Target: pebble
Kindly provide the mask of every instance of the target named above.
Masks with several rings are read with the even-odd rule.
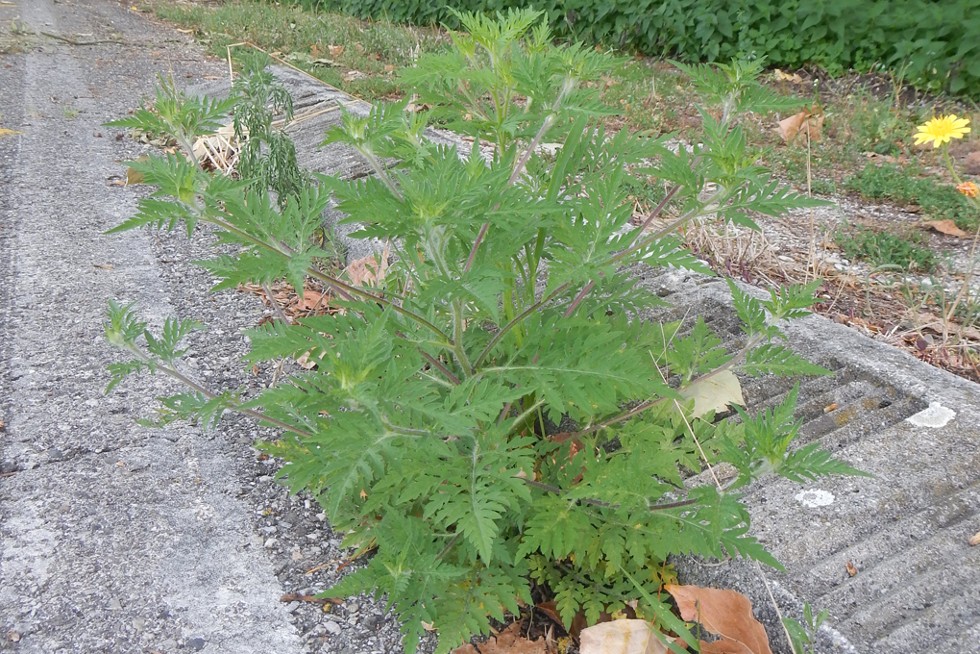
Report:
[[[206,643],[205,639],[201,637],[194,637],[189,639],[186,643],[186,648],[196,651],[203,649]]]
[[[341,633],[342,629],[338,623],[332,620],[326,622],[324,626],[326,631],[334,635]]]
[[[267,549],[272,549],[277,543],[277,539],[274,538],[270,538],[265,541],[264,546]]]

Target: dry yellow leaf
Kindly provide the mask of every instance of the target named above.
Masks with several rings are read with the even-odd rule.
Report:
[[[664,636],[656,634],[650,624],[646,620],[630,619],[623,619],[598,624],[582,630],[580,634],[580,654],[667,654],[669,648],[663,643]]]
[[[729,405],[745,406],[739,379],[729,370],[724,370],[696,382],[680,390],[680,394],[685,398],[694,400],[693,417],[699,417],[711,411],[720,412],[725,411]]]
[[[0,127],[0,138],[7,136],[19,135],[21,132],[7,128]]]
[[[779,69],[775,69],[774,74],[774,79],[777,81],[785,81],[798,84],[803,82],[802,78],[799,74],[795,73],[787,73]]]

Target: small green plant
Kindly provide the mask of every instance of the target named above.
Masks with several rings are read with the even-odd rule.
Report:
[[[278,116],[282,124],[288,123],[293,117],[292,97],[267,69],[270,57],[260,52],[254,52],[242,58],[244,64],[242,73],[233,83],[232,94],[235,100],[234,125],[236,137],[241,146],[237,172],[245,179],[254,180],[274,191],[280,204],[287,202],[312,181],[309,174],[301,170],[297,162],[295,146],[292,141],[281,128],[274,128],[273,123]]]
[[[794,654],[816,654],[817,634],[821,625],[827,620],[829,614],[825,609],[814,615],[810,603],[805,603],[803,610],[803,622],[792,618],[783,618],[782,622],[789,636]]]
[[[916,169],[902,168],[889,164],[882,165],[868,164],[860,172],[846,180],[845,187],[869,199],[885,199],[903,205],[919,205],[925,213],[933,219],[949,219],[954,221],[959,228],[968,231],[975,229],[978,221],[977,213],[964,196],[956,192],[954,188],[941,184],[933,178],[920,177]]]
[[[913,233],[901,235],[884,231],[879,231],[866,227],[842,228],[834,234],[834,240],[848,259],[866,261],[877,267],[892,267],[898,270],[924,272],[932,272],[939,262],[934,252],[923,246],[921,237]]]
[[[704,134],[693,151],[672,151],[660,140],[605,132],[595,121],[605,113],[593,84],[617,62],[587,47],[555,47],[539,13],[522,9],[494,19],[463,13],[453,52],[426,56],[402,79],[431,113],[406,112],[404,103],[377,106],[367,117],[347,113],[324,141],[344,143],[359,153],[376,174],[358,181],[324,177],[278,207],[262,185],[246,185],[203,171],[182,156],[153,157],[139,168],[156,190],[119,229],[209,224],[243,250],[202,264],[220,279],[218,288],[285,278],[299,290],[310,276],[332,289],[342,314],[271,323],[252,331],[249,364],[306,356],[318,365],[250,398],[238,389],[209,390],[182,372],[180,342],[197,324],[173,318],[155,335],[126,304],[110,304],[106,336],[130,356],[110,366],[113,387],[133,372],[158,371],[182,380],[189,391],[162,400],[158,420],[194,419],[213,426],[225,410],[240,411],[283,431],[282,439],[262,445],[285,461],[280,475],[290,488],[316,498],[347,545],[375,552],[370,560],[327,593],[383,595],[402,619],[406,651],[414,651],[427,624],[436,628],[443,653],[532,602],[532,587],[550,592],[567,624],[580,612],[590,624],[636,599],[636,612],[695,643],[680,621],[659,601],[660,571],[669,555],[744,556],[779,566],[749,532],[749,514],[733,490],[768,472],[796,481],[858,472],[812,444],[796,449],[795,388],[776,406],[754,416],[739,408],[737,420],[715,420],[715,413],[734,403],[739,374],[826,374],[782,344],[781,322],[807,315],[815,286],[783,288],[760,300],[729,284],[743,335],[730,352],[703,320],[651,324],[635,317],[661,301],[626,271],[633,265],[708,270],[681,247],[674,228],[706,216],[750,226],[755,211],[772,215],[813,202],[772,182],[731,117],[750,108],[741,80],[726,81],[727,122],[703,112]],[[311,238],[331,200],[368,236],[393,242],[397,255],[380,289],[358,286],[311,265],[323,252]],[[181,106],[137,114],[119,125],[157,124],[166,115],[179,143],[218,120],[226,106],[187,98]],[[633,226],[626,182],[631,167],[670,186],[641,226]],[[423,132],[431,119],[475,137],[468,151],[432,143]],[[690,474],[724,461],[740,473],[729,487],[685,485]],[[542,154],[544,139],[563,143],[557,153]],[[665,216],[670,224],[656,231],[649,226]]]

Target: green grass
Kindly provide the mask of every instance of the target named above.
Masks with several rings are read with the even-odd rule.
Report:
[[[845,187],[867,199],[888,200],[900,205],[918,205],[929,218],[937,220],[948,219],[953,220],[960,229],[969,232],[976,229],[978,218],[976,209],[950,184],[944,183],[931,178],[918,176],[914,167],[900,168],[892,164],[880,165],[868,164],[860,171],[846,180]]]
[[[402,26],[385,21],[364,21],[339,14],[250,0],[213,6],[154,3],[152,9],[160,18],[194,29],[215,56],[226,57],[228,45],[247,41],[309,72],[327,83],[369,101],[389,99],[395,95],[394,73],[399,68],[411,65],[420,53],[434,51],[447,47],[449,39],[436,29]],[[353,70],[365,73],[367,78],[347,80],[344,73]],[[334,62],[334,66],[316,64],[316,60]]]
[[[939,263],[935,253],[922,245],[923,241],[919,235],[911,233],[902,235],[884,231],[878,231],[865,227],[839,229],[834,236],[834,240],[848,259],[865,261],[877,268],[889,268],[903,271],[926,272],[933,272]]]

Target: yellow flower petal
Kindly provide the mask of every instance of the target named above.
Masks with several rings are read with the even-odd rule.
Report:
[[[971,121],[967,118],[961,118],[952,113],[951,115],[936,117],[917,127],[918,131],[914,134],[915,144],[919,145],[930,143],[936,148],[955,139],[963,138],[971,130],[968,126]]]

